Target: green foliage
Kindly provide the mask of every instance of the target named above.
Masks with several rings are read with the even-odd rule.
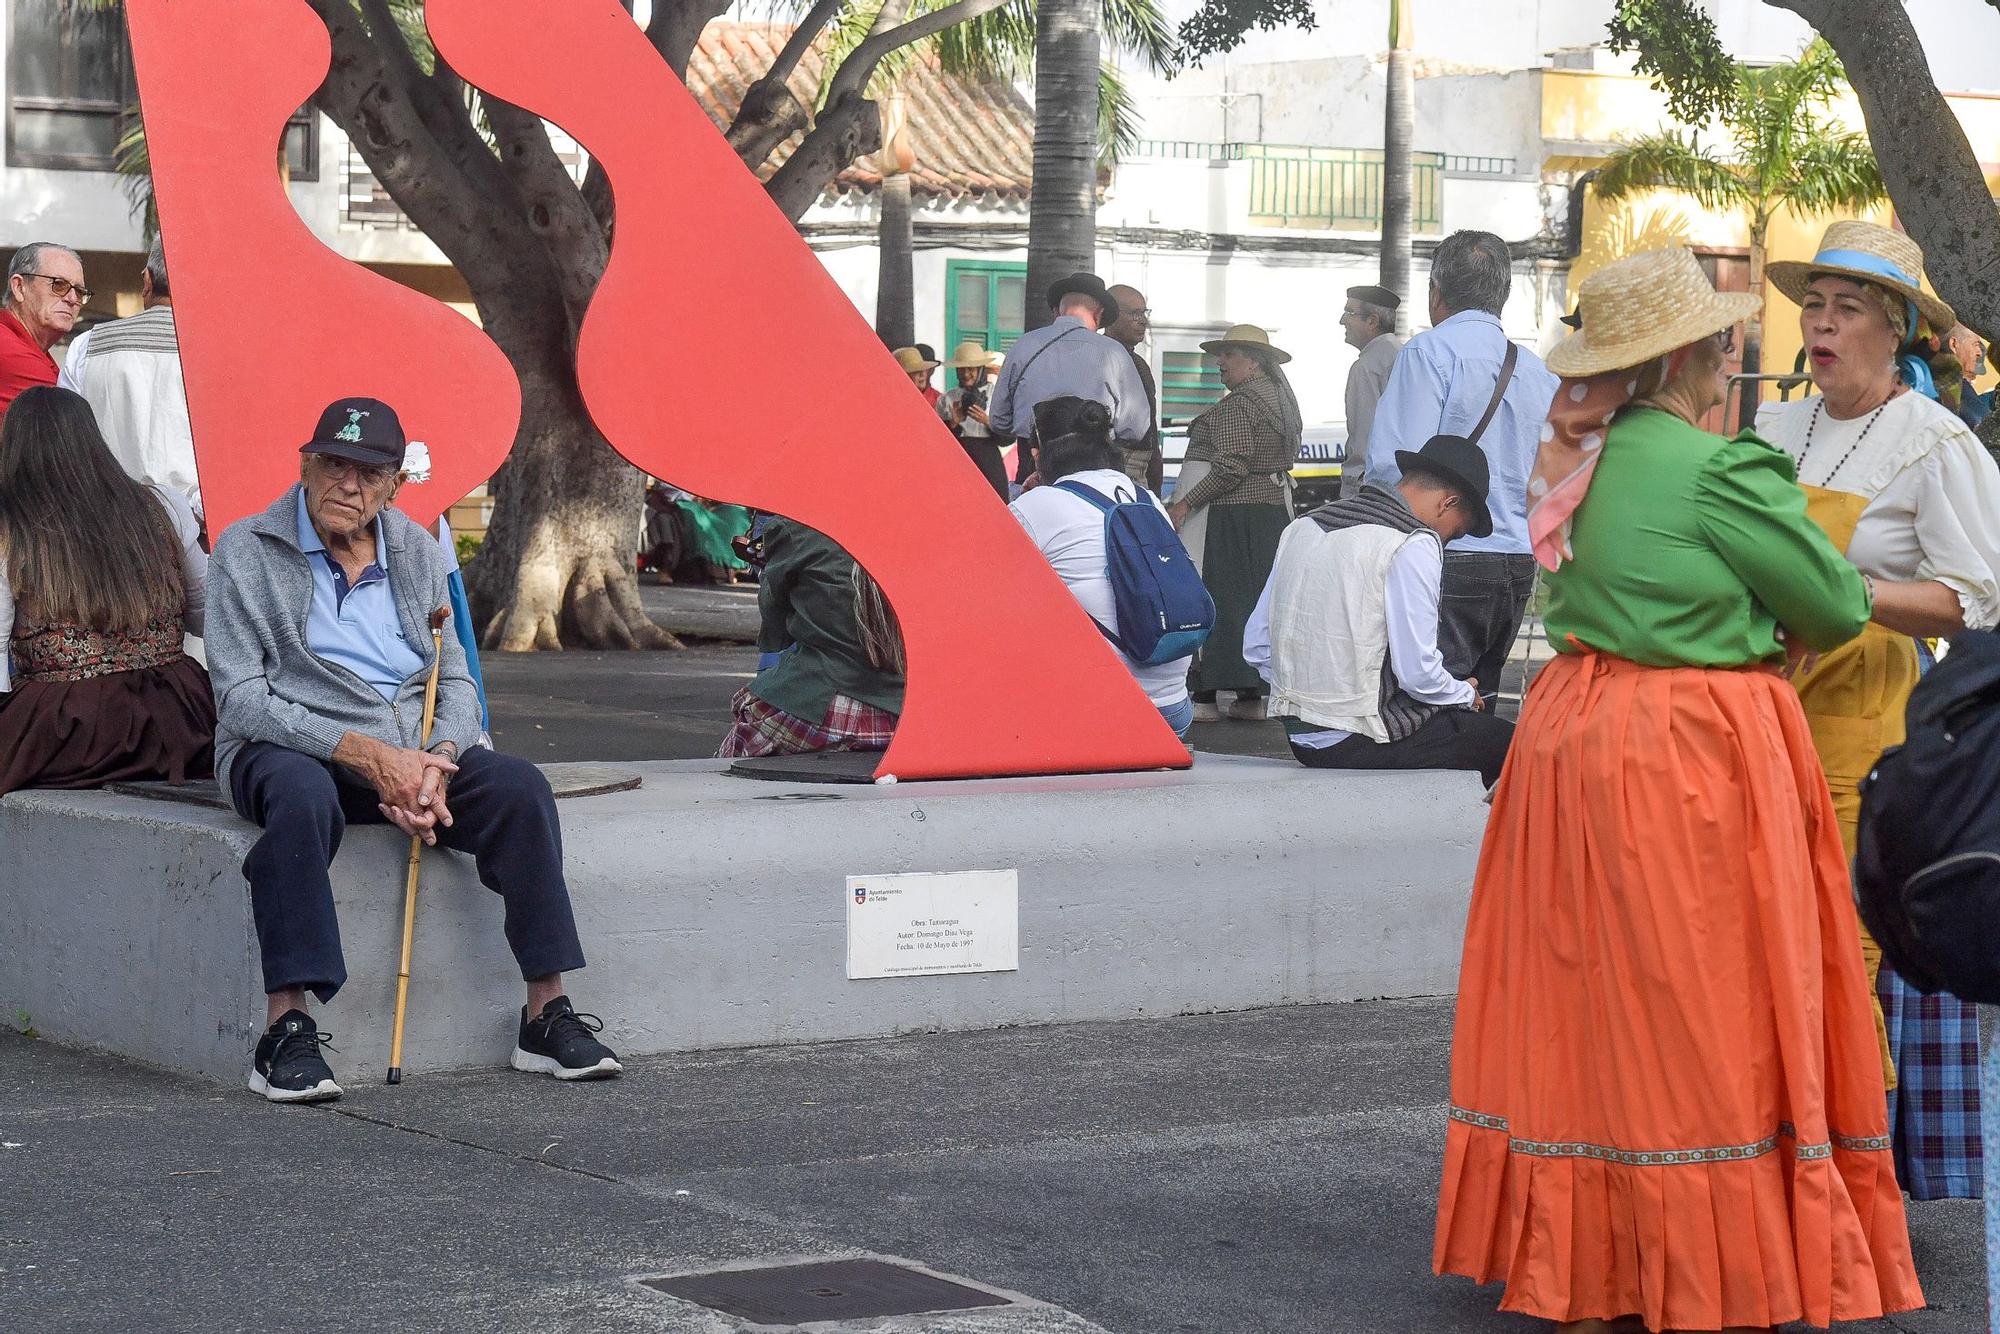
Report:
[[[1761,68],[1733,63],[1728,85],[1717,101],[1717,114],[1730,142],[1726,152],[1706,143],[1692,130],[1668,129],[1626,140],[1599,171],[1592,186],[1600,198],[1614,199],[1642,189],[1663,187],[1688,194],[1706,207],[1739,209],[1749,216],[1753,238],[1760,245],[1770,218],[1781,208],[1801,217],[1836,210],[1862,211],[1887,197],[1876,159],[1865,134],[1845,129],[1828,114],[1828,106],[1844,88],[1844,75],[1836,56],[1823,40],[1816,40],[1794,61]]]
[[[1232,51],[1253,30],[1270,30],[1289,25],[1311,32],[1318,24],[1311,0],[1203,0],[1200,9],[1180,26],[1179,37],[1184,63],[1193,64],[1208,56]]]
[[[458,533],[454,533],[454,545],[457,558],[461,566],[468,564],[478,555],[483,543],[483,536]]]
[[[1611,51],[1622,53],[1637,51],[1637,71],[1653,78],[1655,85],[1668,93],[1671,113],[1683,123],[1698,124],[1718,113],[1734,84],[1735,63],[1723,48],[1707,8],[1695,0],[1619,0],[1609,27]]]

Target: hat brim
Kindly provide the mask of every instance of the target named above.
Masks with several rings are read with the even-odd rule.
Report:
[[[1474,488],[1470,480],[1458,472],[1414,451],[1399,450],[1394,454],[1401,473],[1421,473],[1430,475],[1446,482],[1454,487],[1475,511],[1475,522],[1466,535],[1482,539],[1491,536],[1494,525],[1485,495]]]
[[[1750,293],[1713,293],[1711,298],[1676,314],[1669,321],[1649,326],[1637,336],[1618,341],[1607,340],[1605,330],[1587,326],[1567,336],[1545,355],[1546,367],[1561,377],[1578,378],[1637,367],[1753,317],[1761,309],[1761,299]]]
[[[944,367],[950,369],[991,369],[990,353],[976,361],[962,361],[954,359],[943,362]]]
[[[1226,349],[1238,348],[1270,354],[1278,364],[1286,364],[1292,360],[1291,355],[1275,345],[1237,340],[1222,339],[1204,342],[1199,345],[1202,351],[1213,354],[1217,354]]]
[[[1766,268],[1766,280],[1795,303],[1802,306],[1810,283],[1814,277],[1824,274],[1836,275],[1884,289],[1914,302],[1935,333],[1942,337],[1959,322],[1953,308],[1935,296],[1918,287],[1891,279],[1880,274],[1841,265],[1792,260],[1772,261]]]
[[[369,451],[360,446],[338,441],[308,441],[299,448],[300,455],[322,454],[370,466],[393,467],[401,472],[401,460],[385,460],[379,452]]]

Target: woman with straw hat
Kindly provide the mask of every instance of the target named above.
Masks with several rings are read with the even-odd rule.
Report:
[[[1758,416],[1758,431],[1793,458],[1812,516],[1873,585],[1873,622],[1860,638],[1795,677],[1833,793],[1844,846],[1852,856],[1860,802],[1858,785],[1883,750],[1903,740],[1903,716],[1928,640],[2000,623],[2000,471],[1961,418],[1926,394],[1930,369],[1913,350],[1928,330],[1947,334],[1957,322],[1949,306],[1921,289],[1922,252],[1907,236],[1874,224],[1845,220],[1829,226],[1813,261],[1776,261],[1768,270],[1771,283],[1801,305],[1801,333],[1816,394],[1797,402],[1767,405]],[[1947,995],[1923,997],[1880,964],[1880,955],[1864,935],[1864,947],[1886,1017],[1885,1039],[1896,1089],[1892,1118],[1902,1182],[1915,1198],[1977,1197],[1982,1187],[1975,1008]]]
[[[1270,574],[1280,538],[1291,517],[1289,473],[1301,449],[1303,425],[1298,401],[1282,368],[1291,356],[1272,344],[1264,328],[1241,323],[1200,347],[1217,356],[1227,395],[1190,422],[1186,455],[1169,513],[1201,572],[1216,606],[1216,625],[1198,656],[1190,680],[1197,721],[1216,721],[1218,690],[1233,691],[1231,718],[1262,719],[1269,685],[1242,657],[1243,630]]]
[[[969,340],[960,343],[944,365],[955,372],[957,385],[943,394],[936,405],[936,411],[1002,501],[1010,500],[1009,476],[999,443],[990,427],[987,411],[991,370],[1000,360],[999,354],[988,351],[981,342]]]
[[[1725,348],[1756,298],[1714,292],[1691,251],[1679,247],[1623,259],[1581,285],[1582,326],[1546,358],[1562,378],[1529,485],[1529,536],[1547,574],[1549,638],[1561,651],[1533,683],[1495,799],[1469,913],[1454,1044],[1448,1142],[1433,1261],[1438,1272],[1507,1282],[1501,1306],[1584,1330],[1730,1331],[1870,1318],[1922,1305],[1887,1140],[1886,1110],[1845,859],[1803,709],[1780,670],[1789,648],[1830,650],[1861,632],[1870,608],[1863,579],[1809,519],[1786,457],[1749,434],[1725,441],[1695,425],[1723,397]]]

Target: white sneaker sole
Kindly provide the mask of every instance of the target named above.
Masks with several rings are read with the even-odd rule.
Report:
[[[263,1076],[253,1069],[248,1078],[248,1089],[274,1103],[297,1103],[332,1100],[342,1096],[343,1091],[339,1085],[331,1079],[322,1080],[313,1088],[302,1090],[289,1090],[273,1088]]]
[[[601,1079],[615,1076],[622,1072],[622,1066],[615,1058],[606,1057],[593,1066],[573,1069],[565,1067],[553,1058],[527,1052],[517,1045],[510,1058],[510,1066],[517,1071],[549,1075],[561,1081],[575,1081]]]

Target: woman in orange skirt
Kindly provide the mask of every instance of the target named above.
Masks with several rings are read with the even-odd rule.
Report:
[[[1829,649],[1857,635],[1870,615],[1867,583],[1808,519],[1788,458],[1749,434],[1725,441],[1695,426],[1721,398],[1727,341],[1756,299],[1715,293],[1689,250],[1678,248],[1633,257],[1594,274],[1581,288],[1582,327],[1547,358],[1563,377],[1530,486],[1530,534],[1549,575],[1549,637],[1563,649],[1533,685],[1494,804],[1470,911],[1454,1045],[1450,1118],[1434,1258],[1437,1271],[1507,1284],[1501,1306],[1580,1330],[1736,1331],[1871,1318],[1921,1305],[1889,1143],[1883,1080],[1838,824],[1803,712],[1781,669],[1787,652]]]

